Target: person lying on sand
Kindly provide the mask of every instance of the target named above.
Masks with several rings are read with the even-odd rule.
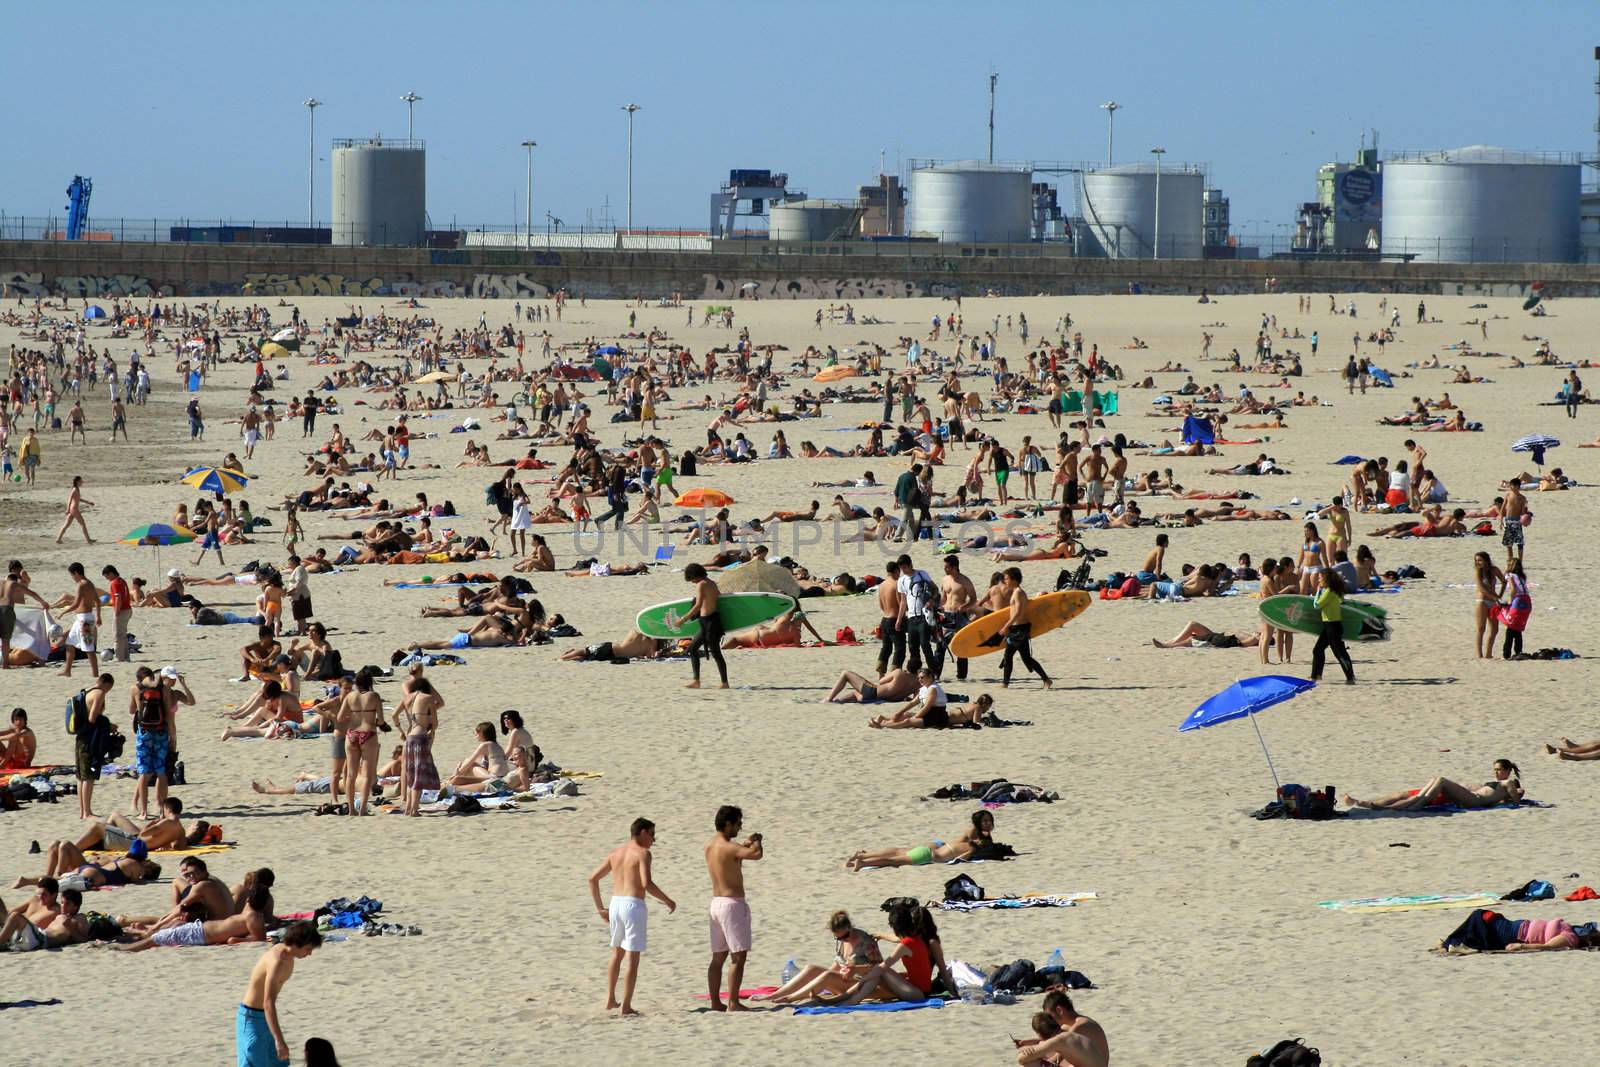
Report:
[[[332,792],[332,777],[314,772],[296,772],[292,784],[284,786],[277,785],[270,779],[252,780],[251,785],[254,792],[265,795],[292,795],[325,794]]]
[[[809,509],[800,511],[788,510],[775,510],[767,516],[760,519],[763,524],[776,521],[784,523],[800,521],[815,521],[818,517],[820,506],[819,500],[811,500]]]
[[[514,620],[495,615],[487,615],[468,630],[459,632],[454,637],[447,639],[413,643],[407,647],[409,651],[463,650],[469,648],[491,648],[506,647],[523,643],[527,635],[522,626]]]
[[[643,561],[633,564],[597,562],[584,567],[564,572],[568,578],[576,578],[620,576],[629,576],[649,573],[650,567],[649,563]]]
[[[797,605],[775,619],[760,624],[752,630],[727,637],[722,644],[722,649],[798,647],[802,644],[803,631],[809,631],[819,644],[824,646],[831,644],[818,633]]]
[[[569,648],[563,651],[558,658],[563,661],[588,662],[617,662],[635,659],[651,659],[663,654],[670,646],[670,642],[647,637],[635,630],[630,630],[624,637],[592,645]]]
[[[993,845],[992,833],[994,825],[993,814],[985,809],[971,814],[971,827],[953,843],[935,841],[930,844],[912,847],[857,851],[844,863],[847,870],[858,871],[863,867],[880,867],[917,866],[967,858],[979,849]]]
[[[1563,760],[1572,761],[1587,761],[1600,760],[1600,741],[1581,743],[1575,743],[1569,739],[1561,738],[1559,746],[1545,745],[1546,752]]]
[[[867,703],[908,699],[917,689],[917,677],[900,668],[891,668],[874,683],[854,671],[844,670],[823,703]]]
[[[1431,951],[1454,954],[1487,951],[1552,951],[1595,948],[1600,946],[1600,930],[1593,921],[1574,928],[1565,919],[1512,919],[1488,909],[1477,909]]]
[[[73,842],[59,840],[51,843],[46,851],[46,866],[43,875],[18,877],[11,888],[37,887],[44,878],[57,878],[62,888],[75,888],[82,891],[133,884],[140,884],[160,877],[161,866],[148,858],[148,849],[140,842],[135,842],[129,853],[102,864],[89,863],[83,853]]]
[[[1079,554],[1076,545],[1076,541],[1072,539],[1057,539],[1047,548],[1023,545],[994,550],[989,554],[993,562],[1015,562],[1073,558]]]
[[[270,890],[264,886],[257,886],[246,902],[244,912],[223,919],[210,921],[194,920],[158,931],[151,935],[128,944],[114,946],[122,951],[137,952],[157,947],[196,947],[266,941],[266,926],[271,919],[272,900]]]
[[[1258,631],[1242,631],[1231,633],[1214,630],[1202,623],[1191,620],[1177,636],[1167,642],[1152,638],[1153,647],[1164,649],[1204,647],[1225,649],[1229,648],[1254,647],[1259,644],[1261,635]]]
[[[1410,790],[1366,801],[1345,795],[1346,806],[1382,811],[1418,811],[1431,807],[1456,806],[1464,808],[1483,808],[1520,801],[1524,795],[1519,768],[1509,760],[1499,759],[1493,763],[1494,779],[1478,787],[1468,787],[1447,779],[1435,777],[1422,790]]]
[[[173,850],[188,847],[188,837],[180,820],[183,805],[180,798],[170,795],[161,804],[162,815],[156,819],[140,826],[121,814],[113,813],[108,821],[94,823],[76,843],[76,848],[83,853],[92,850],[127,852],[135,839],[142,840],[149,851]]]
[[[237,900],[225,882],[211,873],[203,858],[196,856],[186,856],[180,861],[178,873],[172,881],[170,909],[163,915],[119,915],[115,917],[117,924],[134,937],[147,937],[159,930],[195,920],[207,921],[227,918],[243,911],[243,897]]]

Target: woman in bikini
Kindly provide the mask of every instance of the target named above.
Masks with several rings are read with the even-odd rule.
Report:
[[[372,690],[372,676],[363,670],[356,675],[354,691],[344,698],[337,723],[344,729],[347,764],[345,779],[347,801],[350,816],[366,815],[376,781],[380,751],[377,734],[392,729],[384,720],[382,701]],[[359,783],[360,805],[355,801]]]
[[[510,762],[504,750],[496,739],[496,730],[493,722],[480,722],[475,729],[479,744],[459,766],[449,779],[449,784],[455,786],[465,786],[506,777],[510,772]]]
[[[1500,624],[1498,610],[1500,599],[1507,583],[1504,573],[1494,565],[1489,553],[1480,551],[1475,554],[1474,559],[1476,600],[1475,604],[1476,638],[1476,654],[1478,658],[1494,658],[1494,647]]]
[[[1456,806],[1463,808],[1484,808],[1520,801],[1524,795],[1519,768],[1509,760],[1499,759],[1493,763],[1494,779],[1474,788],[1440,777],[1431,780],[1421,790],[1409,790],[1365,802],[1348,795],[1345,800],[1346,806],[1381,811],[1420,811],[1429,807]]]
[[[967,858],[979,849],[992,845],[993,815],[987,810],[974,813],[971,817],[972,826],[953,843],[937,841],[909,848],[895,848],[859,851],[847,859],[844,867],[856,872],[865,867],[918,866]]]
[[[1300,555],[1299,563],[1300,581],[1299,591],[1301,595],[1312,595],[1318,587],[1318,576],[1324,568],[1325,562],[1324,547],[1315,524],[1307,522],[1304,527],[1305,539]]]
[[[855,926],[847,912],[838,910],[829,919],[829,929],[835,943],[835,957],[833,965],[827,968],[808,964],[803,966],[793,979],[772,993],[758,996],[751,999],[782,1004],[805,1000],[821,993],[842,996],[874,966],[882,961],[877,937]]]

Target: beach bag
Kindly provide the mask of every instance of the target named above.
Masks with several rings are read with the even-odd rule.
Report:
[[[967,875],[961,874],[947,881],[944,890],[944,899],[948,901],[964,901],[973,902],[985,900],[985,890]]]
[[[1037,980],[1035,964],[1031,960],[1019,959],[1000,968],[993,974],[990,984],[993,990],[1014,993],[1025,992],[1041,988]]]
[[[1251,1056],[1246,1063],[1246,1067],[1320,1067],[1321,1061],[1319,1050],[1304,1045],[1300,1038],[1281,1040],[1264,1052]]]
[[[1289,818],[1298,819],[1323,820],[1335,817],[1335,788],[1327,785],[1323,790],[1312,791],[1301,785],[1291,783],[1279,786],[1277,793],[1278,802]]]

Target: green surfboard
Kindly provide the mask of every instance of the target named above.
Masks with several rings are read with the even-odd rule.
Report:
[[[797,601],[787,595],[762,592],[721,593],[718,604],[718,615],[725,633],[731,633],[750,628],[780,616],[794,607]],[[699,621],[685,619],[693,604],[692,597],[644,608],[637,616],[636,627],[642,635],[659,639],[693,638],[700,633]]]
[[[1281,594],[1264,599],[1259,606],[1260,617],[1275,628],[1315,636],[1321,633],[1321,615],[1310,595]],[[1389,639],[1390,631],[1384,608],[1346,596],[1342,606],[1342,618],[1345,641],[1380,641]]]

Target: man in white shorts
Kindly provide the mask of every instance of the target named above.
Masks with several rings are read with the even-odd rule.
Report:
[[[596,911],[610,925],[612,950],[608,971],[607,1011],[619,1008],[622,1016],[637,1015],[631,1003],[635,988],[640,954],[645,950],[647,939],[647,914],[645,895],[653,895],[667,906],[670,913],[675,911],[676,903],[654,883],[651,874],[651,848],[656,838],[654,822],[642,817],[634,820],[630,828],[630,840],[612,851],[588,879]],[[609,908],[601,902],[599,882],[608,872],[613,876],[613,892]],[[615,987],[624,957],[628,960],[621,1005],[615,997]]]
[[[742,863],[747,860],[759,860],[764,856],[760,833],[750,835],[742,844],[736,838],[742,827],[742,810],[726,804],[717,810],[714,820],[716,833],[704,850],[714,895],[708,908],[712,957],[707,977],[712,1009],[718,1011],[749,1011],[739,1000],[746,957],[753,941],[751,912],[744,891]],[[720,996],[722,967],[731,954],[732,960],[729,976],[729,997],[725,1008]]]

